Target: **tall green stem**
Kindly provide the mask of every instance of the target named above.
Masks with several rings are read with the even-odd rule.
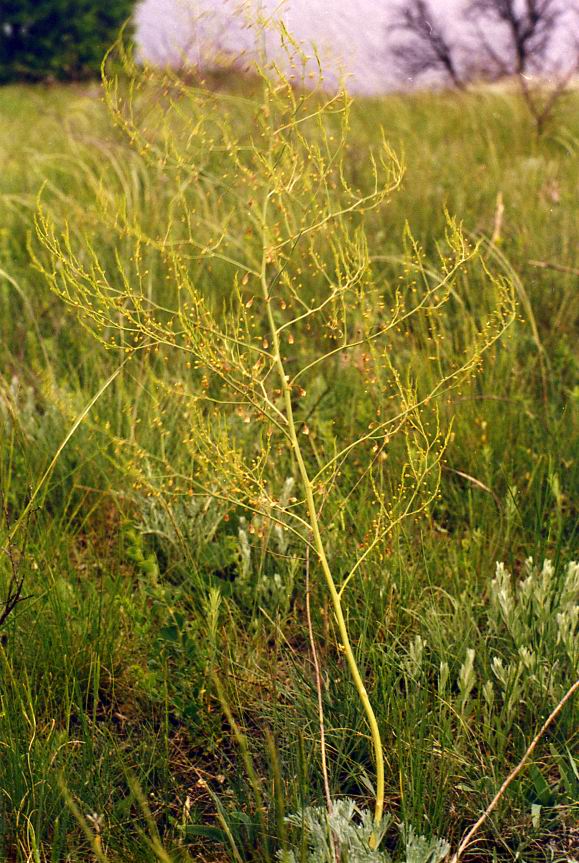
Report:
[[[263,227],[264,253],[261,270],[261,284],[272,342],[273,353],[283,395],[289,435],[293,452],[296,460],[305,496],[315,549],[321,566],[332,603],[343,649],[352,678],[367,719],[370,730],[376,769],[376,794],[374,814],[375,825],[379,825],[382,821],[384,804],[384,766],[383,749],[379,726],[352,648],[342,606],[341,598],[332,574],[321,533],[320,524],[314,498],[313,486],[304,460],[295,424],[290,387],[281,355],[279,336],[273,315],[267,277],[267,266],[265,254],[267,234],[266,218],[267,210],[267,197],[263,209]],[[370,841],[373,848],[377,843],[376,833]]]

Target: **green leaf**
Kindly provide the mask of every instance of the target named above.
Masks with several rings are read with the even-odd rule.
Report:
[[[180,641],[180,632],[178,627],[174,624],[170,624],[163,627],[159,630],[159,634],[160,638],[173,643],[176,643]]]

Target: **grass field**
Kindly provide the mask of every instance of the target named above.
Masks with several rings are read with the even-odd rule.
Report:
[[[24,578],[23,600],[5,620],[0,649],[0,857],[8,861],[274,861],[279,851],[314,863],[299,814],[324,802],[317,692],[306,614],[305,556],[282,529],[225,501],[182,494],[198,468],[186,393],[198,386],[197,372],[168,343],[135,354],[119,372],[122,356],[95,338],[37,267],[51,267],[35,226],[39,189],[58,226],[67,220],[80,266],[91,269],[88,236],[105,272],[128,272],[160,307],[172,304],[175,292],[163,254],[135,253],[136,229],[160,237],[178,177],[137,151],[112,123],[95,84],[89,88],[5,88],[0,91],[0,473],[4,514],[0,574],[5,596],[13,579]],[[432,331],[414,326],[391,337],[397,369],[414,369],[421,386],[431,387],[433,349],[440,363],[452,364],[497,300],[486,269],[517,299],[516,318],[485,355],[481,369],[440,402],[440,426],[449,434],[438,490],[414,517],[389,530],[349,584],[346,617],[355,654],[366,681],[384,743],[385,808],[394,817],[383,843],[395,860],[432,861],[426,854],[405,857],[396,822],[456,846],[518,761],[543,721],[578,675],[577,480],[577,379],[579,103],[574,93],[541,140],[513,93],[480,93],[464,96],[437,94],[392,97],[353,104],[346,170],[363,185],[369,182],[367,150],[384,136],[407,165],[400,189],[364,216],[374,295],[387,296],[403,274],[406,221],[424,250],[424,269],[437,272],[449,214],[458,219],[468,240],[481,242],[479,260],[460,268],[448,308]],[[577,702],[568,704],[463,857],[472,861],[571,861],[577,853]],[[311,619],[320,667],[330,793],[371,808],[375,771],[366,721],[353,689],[326,591],[312,560]],[[381,391],[360,358],[313,375],[297,411],[306,463],[313,466],[370,421]],[[348,573],[354,553],[374,530],[374,494],[361,486],[365,460],[349,462],[325,538],[333,570]],[[233,279],[230,265],[200,260],[194,278],[218,317],[230,301]],[[291,453],[276,450],[267,480],[281,498],[299,476]],[[232,246],[252,243],[242,205],[227,217]],[[387,494],[405,456],[394,444],[378,475]],[[300,330],[289,362],[308,362],[314,336]],[[253,421],[234,432],[250,450],[260,436]],[[250,123],[251,100],[233,109],[232,128]],[[206,225],[225,204],[220,197],[204,199]],[[229,430],[240,417],[226,403],[219,409]],[[318,254],[332,261],[332,236],[323,235]],[[304,295],[315,298],[318,282],[304,273]],[[213,151],[212,171],[225,171],[225,155]]]

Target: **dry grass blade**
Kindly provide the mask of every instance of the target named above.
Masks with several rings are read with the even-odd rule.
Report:
[[[579,276],[579,268],[573,267],[552,262],[533,260],[529,260],[529,264],[534,267],[541,269],[548,269],[567,274],[575,275]]]
[[[498,508],[500,508],[501,502],[495,492],[481,481],[466,472],[462,471],[443,465],[443,469],[460,477],[467,480],[469,482],[492,496]]]
[[[567,703],[579,689],[579,678],[568,690],[543,724],[519,762],[503,783],[494,798],[474,825],[467,833],[459,845],[457,850],[451,859],[450,863],[457,863],[470,844],[475,836],[494,810],[515,778],[520,774],[543,736]]]

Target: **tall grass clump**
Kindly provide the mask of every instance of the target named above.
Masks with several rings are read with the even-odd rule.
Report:
[[[383,137],[375,150],[363,152],[364,172],[349,157],[350,100],[344,91],[329,95],[317,88],[297,89],[278,67],[262,68],[251,100],[187,83],[175,75],[138,68],[121,42],[104,68],[105,98],[115,122],[147,167],[155,195],[128,195],[123,179],[91,183],[94,201],[79,219],[70,218],[48,193],[37,210],[35,262],[54,290],[77,314],[82,325],[109,350],[129,359],[126,367],[137,380],[147,362],[148,413],[128,437],[110,428],[111,458],[121,466],[133,490],[171,514],[179,507],[217,507],[222,520],[259,535],[280,561],[290,561],[297,579],[307,560],[330,600],[337,651],[345,658],[370,733],[376,776],[371,847],[378,843],[384,810],[384,757],[381,732],[367,688],[367,675],[348,630],[348,589],[358,574],[382,567],[389,538],[404,520],[429,513],[436,500],[449,429],[441,426],[438,405],[474,376],[516,314],[510,282],[491,273],[480,253],[449,215],[432,264],[407,226],[400,240],[402,262],[396,279],[381,277],[374,266],[381,249],[370,249],[365,227],[367,215],[384,213],[403,180],[403,165]],[[475,273],[481,296],[475,307],[463,301],[461,292]],[[282,40],[297,69],[305,60],[285,32]],[[361,390],[368,398],[353,412],[347,406]],[[409,347],[410,340],[425,347],[420,363]]]

